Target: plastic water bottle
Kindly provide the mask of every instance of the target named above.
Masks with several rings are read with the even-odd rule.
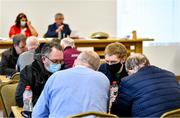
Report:
[[[24,93],[23,94],[23,104],[24,102],[23,109],[25,111],[32,111],[32,106],[33,108],[32,101],[32,94],[31,87],[30,86],[26,86],[25,89]]]
[[[116,81],[113,81],[113,82],[110,88],[110,95],[109,108],[109,114],[111,111],[110,112],[112,105],[112,104],[115,100],[117,96],[118,92],[118,85]]]
[[[113,82],[110,89],[110,99],[113,103],[114,102],[117,96],[118,92],[118,85],[116,81],[113,81]]]
[[[62,36],[62,32],[60,32],[62,31],[58,32],[58,39],[60,39],[60,41],[63,37]]]

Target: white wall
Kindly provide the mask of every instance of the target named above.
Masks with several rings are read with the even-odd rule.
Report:
[[[170,44],[152,44],[148,46],[146,46],[142,49],[144,49],[143,52],[149,59],[151,64],[171,71],[175,73],[176,75],[180,75],[180,53],[179,55],[180,49],[180,43],[172,43]]]
[[[89,36],[93,32],[99,31],[103,31],[107,32],[112,36],[116,36],[116,28],[117,24],[116,19],[117,19],[116,10],[116,0],[0,0],[0,37],[7,37],[10,26],[13,24],[16,16],[20,11],[26,13],[29,19],[36,28],[41,36],[46,32],[48,24],[53,23],[54,17],[55,12],[63,12],[65,15],[65,20],[70,26],[72,30],[77,30],[81,36]],[[144,52],[150,60],[152,64],[169,70],[173,72],[177,75],[180,75],[180,54],[179,56],[180,48],[180,44],[155,45],[144,46]],[[145,37],[155,38],[151,34]],[[131,34],[128,31],[127,34]],[[163,40],[167,40],[166,38]],[[152,27],[156,28],[155,26]]]
[[[78,31],[80,36],[86,37],[90,35],[90,34],[94,32],[101,31],[107,32],[112,35],[110,36],[115,36],[116,34],[116,0],[0,0],[0,8],[1,6],[0,13],[1,14],[0,21],[0,37],[7,37],[8,35],[9,30],[10,26],[14,24],[15,19],[18,13],[23,12],[28,15],[27,16],[30,21],[31,21],[33,26],[38,30],[40,38],[47,30],[48,25],[54,22],[54,15],[55,13],[60,12],[64,13],[65,17],[65,22],[67,22],[70,26],[72,30]]]

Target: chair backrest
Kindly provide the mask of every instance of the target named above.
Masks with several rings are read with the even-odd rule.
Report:
[[[83,113],[75,115],[70,116],[69,118],[78,118],[82,117],[93,116],[99,118],[118,118],[118,116],[111,114],[100,112],[86,112],[84,113]]]
[[[20,79],[20,73],[18,72],[14,74],[11,78],[11,80],[15,81],[19,81]]]
[[[180,117],[180,108],[176,109],[165,113],[159,118],[172,118],[175,117],[173,118],[178,117],[176,118]]]
[[[0,93],[1,103],[3,108],[4,116],[7,117],[10,115],[11,111],[11,106],[15,106],[16,105],[15,98],[15,94],[18,82],[17,84],[17,82],[13,82],[12,80],[12,82],[1,85],[0,89]]]

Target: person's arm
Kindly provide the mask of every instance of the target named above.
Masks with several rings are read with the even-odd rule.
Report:
[[[20,70],[20,64],[21,60],[20,62],[20,57],[19,55],[16,66],[16,71],[19,72],[20,72],[21,68]]]
[[[68,24],[67,25],[67,34],[65,34],[70,36],[71,32],[71,30]]]
[[[129,93],[128,87],[125,82],[122,81],[120,84],[120,87],[118,91],[118,95],[115,101],[112,105],[111,109],[111,113],[116,115],[120,117],[131,117],[131,109],[132,99]]]
[[[50,94],[52,94],[48,92],[50,92],[50,89],[52,85],[52,80],[54,80],[53,77],[54,79],[54,75],[52,75],[49,79],[48,77],[48,81],[47,81],[41,94],[33,109],[32,116],[32,117],[37,118],[35,117],[39,118],[37,117],[41,118],[45,117],[49,117],[50,112],[49,107],[49,102],[51,97]]]
[[[24,106],[23,105],[23,95],[25,88],[26,85],[30,85],[30,81],[28,80],[30,80],[32,76],[29,75],[32,73],[28,73],[31,71],[29,70],[30,68],[31,67],[27,66],[20,72],[20,78],[16,91],[15,100],[16,98],[16,105],[20,107]]]
[[[11,68],[9,67],[10,59],[9,55],[5,53],[2,53],[2,55],[0,65],[0,72],[1,70],[0,74],[5,75],[9,75],[12,76],[15,72],[16,74],[16,69],[15,68]]]
[[[29,22],[28,20],[27,25],[32,35],[37,37],[38,35],[38,34],[35,28],[32,26],[30,20]]]
[[[53,28],[53,25],[49,25],[48,28],[48,30],[46,34],[45,33],[45,37],[57,37],[58,33],[57,34],[56,29]]]

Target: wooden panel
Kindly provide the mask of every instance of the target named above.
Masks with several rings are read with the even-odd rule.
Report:
[[[21,111],[23,111],[23,108],[18,107],[16,106],[12,106],[11,109],[15,117],[16,118],[23,118],[22,114],[21,116]]]
[[[143,51],[143,41],[153,41],[153,39],[144,38],[146,39],[138,38],[137,40],[127,39],[111,38],[107,39],[88,39],[90,40],[84,39],[74,39],[75,41],[75,46],[78,47],[93,47],[96,52],[103,58],[104,54],[105,47],[109,44],[115,42],[119,42],[125,45],[129,52],[142,53]],[[0,41],[0,49],[4,49],[8,48],[12,46],[12,40],[7,40],[5,41]],[[40,38],[40,43],[48,43],[51,41],[48,39]]]
[[[180,80],[180,76],[176,76],[176,78],[179,82]]]

